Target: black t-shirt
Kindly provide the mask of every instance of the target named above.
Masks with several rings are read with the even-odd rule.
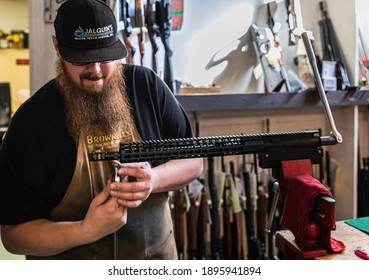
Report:
[[[51,80],[40,89],[17,110],[13,117],[5,138],[0,149],[0,224],[15,224],[41,218],[48,218],[51,209],[59,203],[68,187],[74,170],[76,159],[76,145],[67,132],[63,101],[62,97],[56,86],[55,80]],[[123,70],[126,81],[127,93],[133,108],[133,115],[137,129],[143,140],[149,140],[191,137],[192,133],[191,127],[185,112],[163,81],[151,70],[144,67],[125,64]]]

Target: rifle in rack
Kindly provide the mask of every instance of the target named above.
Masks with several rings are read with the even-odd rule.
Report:
[[[124,27],[122,31],[122,35],[124,43],[127,49],[126,63],[130,64],[134,64],[134,57],[136,50],[133,46],[130,38],[132,33],[132,26],[130,14],[129,4],[129,0],[120,0],[119,12],[120,16],[120,20],[123,21]]]
[[[186,214],[187,236],[188,244],[187,249],[188,247],[188,259],[193,260],[197,259],[198,257],[198,237],[197,233],[198,229],[199,210],[199,198],[201,197],[196,194],[189,192],[188,191],[189,201],[189,206],[188,210]]]
[[[348,89],[351,85],[349,81],[347,70],[343,62],[343,58],[341,52],[339,43],[331,20],[328,16],[325,1],[320,1],[319,6],[322,14],[322,18],[319,22],[319,24],[321,35],[322,46],[323,52],[323,60],[332,61],[336,62],[335,72],[337,80],[337,90],[343,90]]]
[[[164,70],[163,79],[173,93],[176,94],[175,79],[174,81],[172,61],[173,52],[170,46],[171,25],[172,15],[172,11],[171,0],[156,0],[156,17],[159,30],[160,37],[165,51],[164,60],[165,58],[164,65]]]
[[[243,215],[241,202],[237,190],[237,180],[235,163],[232,161],[230,161],[230,178],[228,178],[229,184],[231,188],[230,197],[232,209],[231,210],[232,217],[231,218],[232,223],[231,224],[232,253],[231,255],[233,259],[241,260],[246,258],[246,253],[242,250],[244,249],[243,238],[244,232],[243,228],[244,222],[244,215]]]
[[[233,180],[230,174],[226,174],[225,177],[223,189],[223,193],[221,194],[223,203],[222,202],[223,227],[223,239],[222,237],[223,245],[223,259],[228,259],[228,260],[232,259],[232,252],[234,252],[232,231],[233,219],[232,203],[231,196],[231,184],[233,184],[232,180]]]
[[[257,185],[257,181],[256,174],[245,170],[242,174],[243,175],[244,189],[246,197],[246,205],[245,216],[247,237],[248,247],[248,259],[253,260],[259,260],[263,259],[262,249],[260,240],[256,236],[255,229],[257,228],[257,224],[255,220],[256,202]]]
[[[146,12],[145,19],[148,31],[147,31],[149,39],[151,44],[152,50],[152,59],[151,57],[152,65],[152,70],[157,73],[157,62],[156,55],[158,51],[158,46],[156,42],[156,38],[158,34],[158,26],[156,22],[156,7],[155,0],[147,0],[146,7]]]
[[[203,260],[207,259],[207,240],[208,226],[211,222],[210,217],[210,209],[209,209],[207,193],[204,188],[202,189],[199,209],[198,218],[197,232],[198,240],[198,246],[197,253],[198,251],[197,259],[203,259]]]
[[[141,65],[144,65],[145,45],[145,40],[143,27],[145,26],[144,15],[144,9],[143,0],[135,0],[135,21],[136,25],[139,29],[138,37],[138,41],[140,56],[140,61]]]
[[[174,229],[177,250],[178,254],[178,258],[181,260],[185,260],[186,234],[186,226],[187,228],[186,219],[186,194],[184,189],[180,189],[175,192],[174,197],[175,205],[174,210],[175,208],[174,215],[174,225],[175,231]]]
[[[211,222],[211,229],[210,227],[211,235],[211,259],[218,260],[221,258],[221,249],[220,226],[220,218],[218,210],[219,201],[218,198],[218,189],[216,183],[214,163],[214,157],[207,157],[208,165],[208,178],[209,190],[211,202],[210,216]]]

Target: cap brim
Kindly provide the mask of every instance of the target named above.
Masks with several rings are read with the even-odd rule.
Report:
[[[82,63],[87,63],[101,61],[118,60],[126,57],[127,51],[123,43],[118,39],[114,44],[108,47],[93,49],[82,49],[70,48],[59,45],[58,47],[60,54],[64,60],[69,62]]]

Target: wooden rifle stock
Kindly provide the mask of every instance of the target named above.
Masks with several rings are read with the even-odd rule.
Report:
[[[215,182],[214,165],[214,160],[211,156],[208,159],[208,180],[209,188],[211,199],[211,222],[212,220],[211,227],[211,258],[215,260],[220,260],[220,230],[218,206],[219,205],[218,196],[218,192],[217,187]]]
[[[268,211],[267,212],[268,204],[268,187],[262,184],[260,184],[257,189],[257,238],[262,246],[266,244],[266,233],[265,231],[267,223]],[[260,256],[261,259],[264,256]]]
[[[188,259],[193,260],[197,259],[198,255],[198,239],[197,232],[199,213],[199,209],[198,198],[192,195],[191,194],[189,198],[190,202],[190,205],[189,210],[187,213],[187,229],[188,251]]]
[[[237,182],[235,166],[233,160],[230,163],[230,170],[232,182],[233,183],[232,190],[232,206],[233,212],[232,210],[233,215],[232,224],[231,231],[232,229],[232,259],[241,260],[247,258],[243,254],[243,234],[247,233],[243,231],[243,223],[244,217],[241,206],[240,200],[237,193],[236,188],[237,188],[236,184]]]
[[[186,243],[186,204],[185,191],[184,189],[180,189],[175,192],[175,199],[174,197],[175,205],[175,222],[174,220],[175,228],[175,237],[177,248],[178,254],[178,258],[182,260],[185,259]]]
[[[267,187],[268,187],[268,195],[267,210],[270,216],[268,216],[268,228],[265,230],[268,230],[267,234],[266,245],[266,250],[268,259],[273,260],[278,258],[275,250],[275,246],[274,237],[279,225],[279,211],[277,205],[279,200],[278,197],[277,188],[276,190],[277,183],[273,180],[269,180]],[[272,204],[275,203],[275,205]]]
[[[199,259],[203,259],[203,260],[207,259],[207,240],[208,226],[210,223],[209,211],[210,211],[208,204],[208,200],[206,192],[203,190],[201,194],[201,198],[199,207],[198,222],[197,230],[198,240],[198,254],[197,258]]]

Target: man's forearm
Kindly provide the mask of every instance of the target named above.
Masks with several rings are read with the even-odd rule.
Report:
[[[54,222],[44,219],[40,219],[17,225],[1,225],[1,237],[5,248],[10,252],[14,254],[28,255],[47,256],[54,255],[77,246],[92,242],[91,237],[84,233],[82,229],[81,222]]]
[[[193,159],[188,159],[172,160],[164,164],[158,166],[154,168],[158,175],[158,181],[155,187],[152,192],[158,192],[173,191],[181,188],[185,186],[200,176],[203,170],[203,158],[195,158]]]

